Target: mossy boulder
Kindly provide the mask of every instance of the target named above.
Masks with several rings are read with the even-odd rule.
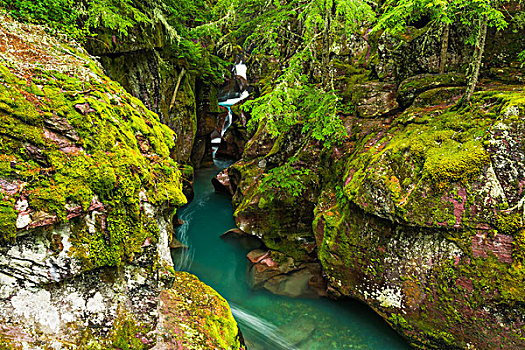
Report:
[[[181,176],[177,164],[170,158],[177,137],[169,128],[159,122],[158,116],[146,109],[142,103],[125,92],[122,87],[105,76],[94,60],[84,53],[56,40],[51,43],[30,42],[38,35],[45,35],[33,26],[25,34],[23,26],[6,18],[3,32],[17,38],[7,42],[5,48],[13,46],[1,63],[0,74],[2,97],[0,104],[2,139],[0,159],[0,174],[4,199],[1,221],[4,229],[3,243],[15,242],[16,236],[25,236],[34,228],[70,223],[76,225],[78,236],[74,238],[75,256],[85,261],[84,267],[117,266],[130,259],[148,237],[156,239],[157,231],[145,214],[148,207],[177,206],[184,204],[186,200],[181,191]],[[30,60],[21,52],[33,49],[34,57]],[[85,223],[83,217],[87,214],[92,215],[93,224]],[[80,236],[81,231],[90,238]],[[17,212],[16,220],[11,209]]]
[[[219,294],[210,287],[201,282],[196,276],[183,272],[175,272],[173,288],[162,291],[161,296],[159,327],[164,335],[157,345],[160,349],[178,349],[199,350],[214,349],[235,350],[243,348],[242,336],[228,304]]]
[[[525,346],[523,302],[524,298],[523,193],[525,156],[523,116],[525,109],[525,95],[519,86],[487,86],[475,95],[470,106],[455,106],[463,88],[454,86],[456,74],[436,79],[436,75],[418,76],[408,80],[400,89],[416,97],[410,107],[383,120],[362,117],[351,111],[343,118],[349,137],[337,146],[317,150],[311,142],[299,151],[293,146],[300,137],[292,133],[273,140],[265,137],[263,125],[247,145],[243,159],[227,170],[235,194],[233,202],[238,226],[245,231],[259,236],[269,248],[294,257],[301,249],[289,242],[315,239],[314,251],[328,280],[328,293],[335,297],[354,297],[369,304],[415,347],[452,349],[461,348],[521,348]],[[273,193],[262,185],[270,169],[281,166],[293,154],[302,161],[294,164],[311,170],[305,196],[297,199],[282,189]],[[315,204],[311,230],[300,230],[311,218],[306,200]],[[263,156],[257,157],[252,146],[270,144]],[[410,82],[418,83],[409,88]]]
[[[248,160],[239,161],[230,167],[227,174],[229,182],[234,193],[232,201],[235,209],[234,216],[237,226],[245,232],[260,237],[268,248],[275,249],[291,256],[298,261],[309,261],[313,252],[314,237],[311,228],[312,212],[316,201],[318,176],[303,168],[307,163],[309,167],[315,167],[318,161],[319,144],[309,143],[293,132],[276,139],[270,148],[262,144],[257,140],[265,135],[264,127],[260,129],[246,145],[245,156],[252,154],[252,147],[265,150],[266,155]],[[287,186],[281,179],[270,182],[265,181],[274,168],[278,168],[293,154],[298,155],[298,161],[290,167],[300,172],[293,177],[301,184],[302,189]]]
[[[440,87],[462,86],[466,86],[466,79],[463,74],[451,73],[444,74],[425,74],[411,77],[405,80],[399,85],[397,93],[397,99],[402,107],[408,107],[414,100],[417,96],[423,92]]]
[[[313,224],[319,257],[329,280],[331,294],[356,297],[368,303],[415,346],[422,348],[467,348],[490,349],[498,347],[511,349],[524,347],[523,320],[523,249],[521,235],[523,228],[521,183],[525,180],[523,169],[524,155],[522,114],[524,109],[524,94],[507,87],[510,91],[486,91],[476,94],[471,106],[460,109],[438,105],[415,106],[397,117],[391,125],[379,130],[371,130],[351,146],[351,156],[341,156],[338,161],[346,166],[343,177],[337,167],[333,167],[319,199]]]
[[[176,208],[187,202],[182,190],[182,175],[176,160],[176,134],[142,103],[105,75],[97,62],[75,43],[62,41],[48,35],[42,28],[18,23],[6,16],[0,15],[0,84],[0,270],[0,348],[109,349],[152,349],[161,333],[156,328],[160,292],[174,284],[169,244],[173,233],[173,218]],[[216,326],[218,338],[222,329]],[[235,326],[228,324],[227,333]]]

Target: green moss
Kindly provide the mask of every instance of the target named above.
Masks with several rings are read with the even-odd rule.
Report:
[[[6,242],[13,241],[16,236],[16,228],[17,214],[14,208],[14,199],[9,199],[11,200],[0,202],[0,231],[1,235],[0,238],[0,242]]]
[[[466,85],[466,79],[464,75],[456,73],[448,73],[444,74],[428,74],[412,77],[402,82],[398,89],[399,101],[405,106],[410,105],[414,98],[419,94],[425,91],[439,87],[450,86],[459,86]]]
[[[204,284],[194,276],[184,272],[176,272],[174,279],[174,287],[161,293],[162,306],[160,312],[164,320],[165,334],[164,341],[170,344],[174,343],[186,349],[215,349],[236,350],[240,348],[238,327],[227,303],[219,294],[210,287]]]
[[[519,233],[523,227],[523,219],[521,213],[517,212],[512,213],[500,212],[496,219],[497,220],[496,225],[498,232],[504,234],[513,236]]]
[[[187,202],[182,192],[181,174],[176,163],[170,158],[174,150],[176,137],[173,131],[161,124],[157,115],[147,110],[142,103],[125,92],[120,85],[110,80],[93,64],[89,78],[56,71],[37,68],[32,72],[32,83],[18,78],[13,73],[14,68],[0,64],[0,134],[0,176],[8,181],[24,184],[23,192],[32,211],[48,213],[55,223],[67,222],[71,218],[70,208],[81,208],[76,211],[71,239],[75,255],[82,260],[84,270],[105,266],[118,266],[133,259],[146,239],[157,240],[159,227],[145,213],[142,201],[146,201],[155,206],[179,206]],[[16,237],[16,221],[18,213],[14,212],[14,204],[19,194],[6,196],[0,208],[0,227],[5,241]],[[53,134],[43,131],[48,119],[57,124],[52,130]]]
[[[120,313],[116,320],[114,322],[109,337],[112,348],[123,350],[137,349],[137,350],[150,348],[151,346],[142,342],[142,338],[148,339],[145,337],[151,330],[151,325],[139,323],[131,316]]]
[[[466,182],[474,180],[481,172],[484,166],[489,163],[490,159],[481,142],[477,141],[470,141],[462,144],[449,140],[441,143],[441,147],[429,150],[424,165],[424,170],[432,179],[438,188],[445,188],[451,183],[459,181]]]
[[[0,349],[3,350],[19,350],[23,349],[22,346],[13,344],[13,342],[8,338],[10,337],[6,336],[5,335],[0,333]]]
[[[345,159],[346,166],[345,175],[336,186],[345,183],[344,192],[348,199],[367,212],[374,213],[383,210],[378,204],[388,203],[390,214],[401,222],[410,222],[425,226],[431,225],[448,226],[466,225],[473,227],[479,222],[491,222],[495,213],[487,211],[474,217],[469,214],[477,192],[469,190],[477,182],[490,162],[489,154],[485,148],[488,144],[486,140],[492,125],[501,121],[505,123],[516,122],[520,118],[506,112],[510,109],[519,111],[525,100],[523,93],[509,92],[484,92],[476,95],[472,105],[459,110],[440,106],[429,108],[410,108],[397,118],[391,127],[386,130],[370,130],[366,136],[360,135],[356,137],[355,151]],[[376,197],[380,192],[383,200]],[[378,190],[369,191],[370,186]],[[460,188],[463,194],[457,195]],[[455,191],[455,195],[448,192]]]

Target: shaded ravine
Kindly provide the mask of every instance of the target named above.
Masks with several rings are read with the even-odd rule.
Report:
[[[246,282],[246,256],[247,250],[229,241],[223,241],[219,235],[235,227],[230,199],[227,195],[215,192],[210,180],[229,163],[215,160],[215,165],[197,170],[195,178],[195,198],[191,203],[179,211],[179,218],[185,222],[178,229],[178,239],[189,247],[182,255],[180,250],[171,252],[177,269],[191,272],[216,290],[227,299],[242,330],[249,350],[257,350],[302,349],[306,350],[379,349],[409,349],[408,345],[377,315],[365,305],[354,301],[337,302],[326,299],[295,299],[273,295],[267,292],[250,290]]]

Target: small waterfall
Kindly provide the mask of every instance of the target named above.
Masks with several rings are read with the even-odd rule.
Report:
[[[231,126],[232,118],[232,112],[231,107],[226,105],[225,107],[228,109],[228,114],[221,132],[221,137],[223,137],[227,129]]]
[[[265,348],[258,348],[255,345],[255,350],[264,350],[268,349],[277,350],[298,350],[284,338],[280,334],[279,329],[268,321],[250,313],[248,311],[230,303],[232,313],[239,324],[244,333],[250,333],[250,339],[256,339],[259,344]]]
[[[215,138],[211,140],[212,146],[212,150],[213,158],[215,158],[215,153],[219,147],[219,143],[220,144],[225,133],[232,123],[233,114],[232,113],[231,107],[237,103],[245,99],[249,96],[249,92],[244,89],[239,97],[226,100],[226,101],[219,102],[219,105],[228,108],[228,114],[224,122],[223,126],[221,130],[221,138]],[[235,74],[242,77],[246,80],[247,67],[241,60],[235,67]]]
[[[236,75],[243,77],[245,79],[247,79],[247,66],[241,61],[235,67]]]
[[[232,106],[241,101],[245,99],[249,96],[249,92],[244,90],[238,98],[229,99],[225,101],[221,102],[219,102],[219,105],[227,108],[228,110],[228,115],[224,123],[224,125],[221,132],[221,136],[223,136],[227,129],[231,126],[232,120],[232,113],[231,106]]]

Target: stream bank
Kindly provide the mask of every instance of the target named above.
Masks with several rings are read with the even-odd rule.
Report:
[[[235,227],[229,195],[215,192],[210,180],[229,163],[215,160],[215,164],[196,170],[194,185],[195,196],[193,201],[177,213],[184,224],[178,228],[178,238],[189,247],[182,255],[179,251],[171,251],[176,268],[190,272],[215,289],[228,301],[234,315],[242,330],[247,347],[251,350],[306,349],[310,350],[321,349],[409,349],[408,345],[378,316],[370,309],[359,302],[348,300],[337,302],[326,299],[298,299],[279,296],[261,290],[253,291],[248,286],[246,276],[247,263],[246,256],[249,250],[230,241],[226,241],[220,238],[221,234]]]

